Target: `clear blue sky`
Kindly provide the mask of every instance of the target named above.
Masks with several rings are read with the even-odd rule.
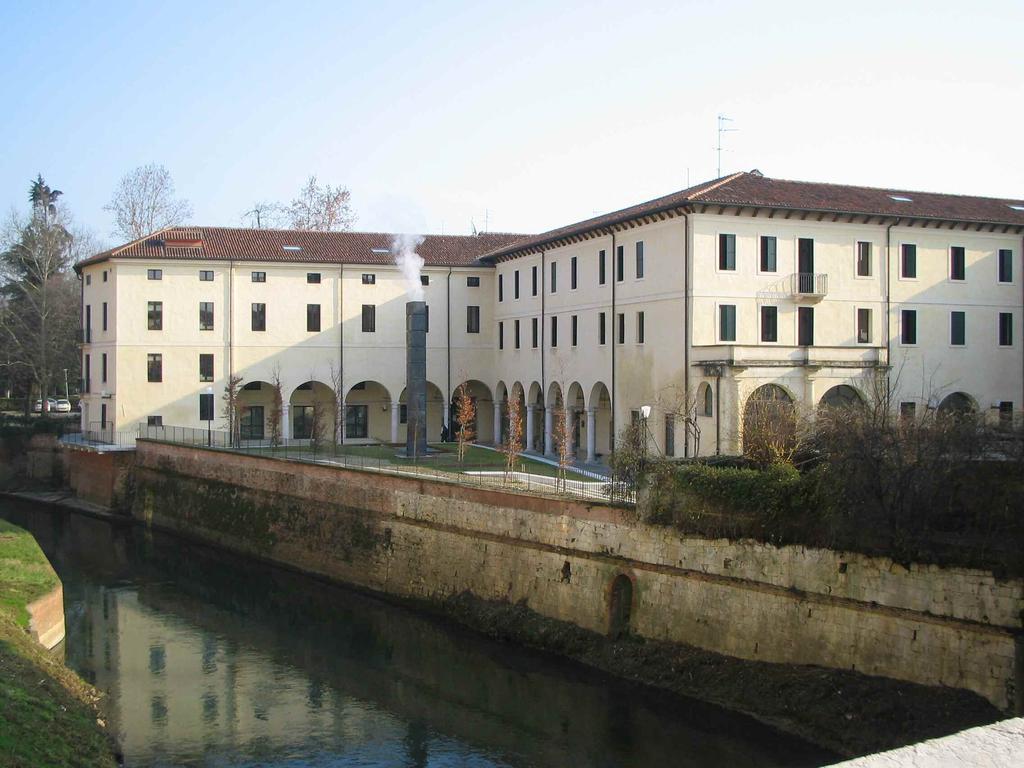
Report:
[[[481,228],[488,209],[491,230],[536,232],[657,196],[715,176],[715,115],[725,112],[740,130],[727,136],[722,172],[758,167],[770,176],[1014,197],[1024,196],[1022,2],[840,3],[693,2],[631,3],[438,2],[434,3],[30,2],[7,0],[0,8],[0,147],[0,211],[23,205],[29,180],[39,172],[63,192],[77,219],[109,239],[110,217],[102,209],[120,175],[139,164],[164,163],[195,210],[194,223],[233,226],[256,199],[289,199],[309,174],[350,187],[362,230],[466,233],[471,217]]]

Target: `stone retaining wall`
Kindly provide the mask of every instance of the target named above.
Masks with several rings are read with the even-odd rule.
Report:
[[[438,602],[467,590],[482,599],[524,601],[537,613],[604,633],[614,627],[614,602],[629,601],[628,629],[642,636],[684,643],[743,658],[848,669],[925,684],[961,687],[976,691],[1006,711],[1020,707],[1022,581],[1002,581],[985,572],[914,564],[907,569],[884,558],[791,546],[778,548],[753,542],[697,539],[668,528],[633,523],[627,511],[611,506],[467,487],[445,482],[138,441],[134,514],[147,522],[334,579],[392,595]]]

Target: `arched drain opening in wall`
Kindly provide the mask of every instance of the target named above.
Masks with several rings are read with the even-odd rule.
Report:
[[[633,584],[627,575],[619,574],[612,583],[610,597],[610,607],[609,636],[613,638],[620,637],[629,632],[633,593]]]

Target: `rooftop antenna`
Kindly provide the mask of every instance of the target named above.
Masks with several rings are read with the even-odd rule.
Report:
[[[489,209],[485,209],[485,216],[484,231],[485,233],[489,232]]]
[[[740,129],[727,127],[725,123],[732,122],[732,119],[720,113],[717,117],[717,129],[718,141],[716,149],[718,162],[717,165],[717,178],[721,178],[722,174],[721,168],[722,138],[723,133],[736,131]]]

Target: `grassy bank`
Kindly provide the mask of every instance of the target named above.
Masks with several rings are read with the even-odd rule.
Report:
[[[116,765],[111,742],[99,724],[96,708],[97,692],[30,637],[26,631],[28,622],[27,604],[51,591],[59,581],[32,535],[0,519],[0,766],[78,766],[96,768]]]

